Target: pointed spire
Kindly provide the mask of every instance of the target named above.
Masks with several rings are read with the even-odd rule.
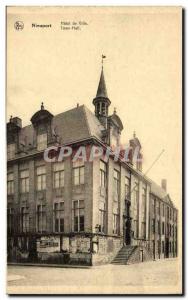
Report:
[[[100,79],[97,92],[96,97],[97,98],[99,97],[108,98],[106,86],[104,76],[103,67],[102,67]]]

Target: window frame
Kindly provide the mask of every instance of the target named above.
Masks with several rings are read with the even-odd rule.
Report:
[[[41,191],[46,190],[46,167],[47,166],[44,165],[36,167],[36,189],[37,191]],[[43,171],[41,172],[37,171],[40,169],[42,169],[43,167]]]
[[[83,200],[73,200],[72,203],[72,226],[73,232],[84,232],[85,230],[85,201]],[[75,207],[75,203],[77,203],[77,207]],[[83,218],[83,222],[81,222],[81,218]],[[80,204],[82,203],[83,205]],[[77,225],[77,229],[76,227]]]
[[[65,227],[64,229],[65,223],[65,216],[64,201],[55,201],[53,207],[53,218],[54,232],[57,233],[64,233],[65,231]],[[58,220],[58,225],[57,227],[59,228],[56,228],[56,220]],[[63,220],[63,224],[61,224],[61,220]],[[61,227],[62,225],[63,229]],[[57,206],[57,210],[56,208]]]
[[[13,195],[14,193],[14,174],[13,172],[9,172],[7,175],[7,195]]]
[[[29,191],[29,169],[24,169],[26,170],[20,170],[19,174],[20,184],[20,192],[23,193],[28,193]],[[21,176],[22,172],[23,173],[27,171],[28,173],[27,175],[27,172],[25,176],[23,175],[24,177]]]
[[[45,133],[43,133],[37,134],[37,150],[40,151],[45,150],[47,148],[48,142],[47,132]]]

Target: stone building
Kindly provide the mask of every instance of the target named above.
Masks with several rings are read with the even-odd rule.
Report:
[[[7,199],[8,261],[23,262],[71,264],[86,264],[91,265],[107,263],[127,264],[147,260],[177,256],[177,211],[166,191],[166,181],[161,188],[142,173],[142,163],[141,159],[135,162],[133,158],[134,149],[139,149],[138,157],[142,158],[140,142],[135,133],[129,143],[130,147],[129,160],[124,162],[121,155],[115,160],[113,151],[110,152],[109,159],[105,160],[103,155],[97,156],[92,160],[85,160],[80,159],[73,161],[72,156],[65,156],[62,161],[47,162],[44,158],[44,150],[48,147],[55,147],[59,149],[61,145],[70,146],[74,153],[81,147],[85,147],[87,153],[94,146],[99,146],[104,150],[122,145],[120,140],[123,124],[115,110],[111,116],[108,111],[111,102],[108,96],[102,67],[97,94],[93,101],[95,113],[91,112],[86,106],[82,105],[54,116],[41,105],[41,109],[32,116],[30,125],[23,127],[21,119],[17,117],[11,117],[7,125]]]

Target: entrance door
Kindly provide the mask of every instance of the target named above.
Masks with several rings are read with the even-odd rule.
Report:
[[[130,245],[131,243],[131,226],[130,209],[130,203],[129,201],[125,201],[125,207],[124,224],[124,242],[126,245]]]

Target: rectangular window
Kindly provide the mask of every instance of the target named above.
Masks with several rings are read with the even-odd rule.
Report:
[[[130,178],[126,177],[125,178],[125,198],[126,200],[130,200]]]
[[[162,215],[164,218],[165,214],[165,207],[163,202],[162,207]]]
[[[119,230],[119,215],[117,214],[113,214],[113,234],[118,234]]]
[[[46,188],[46,170],[45,166],[39,166],[41,167],[37,167],[36,174],[37,172],[37,189],[38,191],[43,190],[47,189]]]
[[[20,219],[21,232],[28,232],[29,230],[29,211],[28,207],[22,207],[21,210],[21,221]]]
[[[156,214],[159,215],[160,215],[160,205],[159,201],[156,201]]]
[[[142,189],[142,206],[141,210],[142,214],[142,219],[145,220],[146,218],[146,188],[145,185]]]
[[[14,174],[12,173],[8,173],[7,176],[7,194],[10,195],[14,194]]]
[[[16,147],[14,143],[10,144],[8,144],[7,147],[7,157],[8,161],[9,159],[13,159],[15,157],[15,153]]]
[[[53,164],[53,187],[55,188],[59,188],[64,187],[64,162],[58,162]]]
[[[43,150],[47,148],[47,133],[43,133],[45,134],[41,134],[37,135],[37,150],[39,151]]]
[[[23,170],[25,171],[20,171],[20,192],[23,193],[29,192],[29,170]]]
[[[74,181],[74,185],[79,185],[84,184],[84,162],[81,160],[77,160],[77,161],[73,163],[73,173]]]
[[[169,220],[169,207],[167,207],[167,217]]]
[[[73,231],[77,232],[81,232],[84,231],[84,225],[85,227],[84,220],[85,222],[84,217],[84,200],[77,200],[73,201]]]
[[[120,187],[120,175],[119,170],[118,172],[115,168],[114,171],[114,192],[117,197],[119,197]]]
[[[160,234],[160,221],[157,222],[158,230],[158,234]]]
[[[46,209],[45,205],[37,205],[37,231],[41,233],[46,231]]]
[[[155,233],[155,219],[152,219],[152,232]]]
[[[135,182],[134,191],[134,202],[133,206],[134,216],[134,237],[137,238],[138,236],[138,213],[139,197],[139,186],[138,182]]]
[[[106,212],[104,210],[100,209],[99,212],[99,232],[105,233],[105,214]]]
[[[58,203],[54,203],[54,231],[57,232],[64,232],[64,202],[56,202]]]
[[[163,221],[162,223],[162,235],[166,234],[165,233],[165,225]]]
[[[104,187],[102,188],[106,187],[106,171],[107,167],[106,169],[106,164],[102,161],[100,159],[100,187]]]
[[[158,249],[158,255],[160,255],[161,251],[161,244],[159,240],[157,241]]]
[[[165,244],[163,240],[162,242],[162,251],[163,255],[165,251]]]
[[[167,235],[169,235],[169,224],[167,222]]]
[[[156,200],[152,199],[152,214],[155,215],[155,201]]]
[[[13,233],[14,229],[13,231],[14,227],[14,209],[12,208],[7,208],[7,229],[9,234]]]
[[[138,238],[138,220],[134,220],[134,238]]]
[[[144,238],[145,240],[146,236],[146,222],[142,222],[141,225],[141,232],[142,238]]]

